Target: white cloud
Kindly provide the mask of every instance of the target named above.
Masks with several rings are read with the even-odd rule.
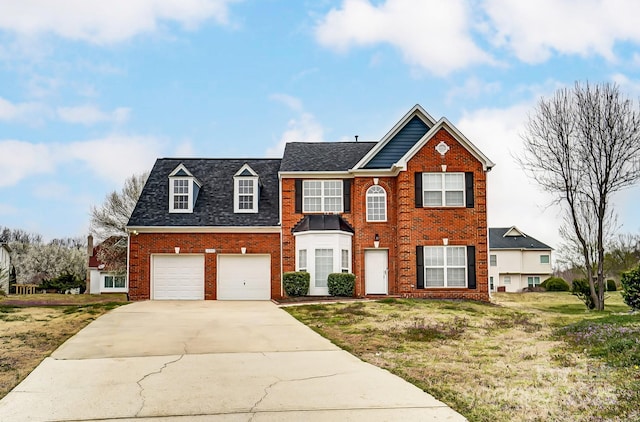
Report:
[[[493,62],[492,58],[475,44],[470,32],[472,26],[470,5],[463,0],[442,1],[438,0],[387,0],[378,5],[373,5],[367,0],[345,0],[340,9],[332,9],[317,26],[315,31],[316,39],[321,45],[343,52],[355,46],[370,46],[382,43],[389,44],[401,50],[406,61],[411,64],[419,66],[441,76],[474,64]]]
[[[283,104],[296,113],[296,117],[289,120],[287,124],[287,128],[284,132],[275,146],[267,149],[266,156],[271,157],[281,157],[287,142],[319,142],[323,141],[324,131],[322,126],[316,119],[314,115],[305,111],[302,103],[298,98],[290,96],[286,94],[273,94],[270,98]]]
[[[2,177],[0,177],[0,187],[12,186],[16,184],[25,177],[52,172],[55,166],[53,161],[50,156],[50,150],[48,146],[44,144],[33,144],[28,142],[13,140],[0,141],[0,169],[2,169]]]
[[[599,55],[612,61],[615,57],[613,49],[615,42],[631,41],[636,42],[640,41],[640,27],[637,23],[637,18],[640,14],[640,3],[635,0],[542,0],[532,1],[486,0],[483,6],[495,29],[494,43],[499,46],[508,46],[520,60],[529,63],[537,63],[545,61],[555,52],[563,54],[576,54],[584,56]]]
[[[446,102],[449,104],[454,102],[458,97],[462,97],[464,101],[465,101],[471,98],[475,99],[483,95],[494,94],[500,90],[501,86],[499,82],[485,82],[473,76],[466,80],[463,84],[455,87],[448,92],[446,96]]]
[[[20,103],[14,103],[5,99],[0,96],[0,121],[22,121],[37,122],[41,121],[43,116],[47,114],[47,111],[45,106],[39,103],[32,102]]]
[[[490,227],[507,227],[515,225],[530,235],[554,247],[560,245],[558,209],[549,205],[553,198],[539,189],[535,182],[528,178],[513,157],[522,151],[522,135],[527,117],[527,113],[533,108],[533,103],[524,103],[504,109],[482,109],[465,114],[456,126],[497,165],[488,175],[487,199],[488,207],[488,223]]]
[[[640,80],[636,79],[636,80],[631,79],[625,75],[621,73],[615,73],[611,78],[613,82],[617,83],[620,87],[621,91],[626,95],[630,95],[636,97],[640,95]]]
[[[130,113],[130,108],[120,107],[110,112],[106,112],[93,105],[81,105],[83,106],[69,107],[61,107],[57,109],[58,117],[62,120],[71,123],[77,123],[87,125],[91,125],[102,122],[112,122],[117,124],[121,124],[128,120]]]
[[[87,172],[94,174],[108,182],[112,182],[117,186],[132,174],[149,170],[157,157],[162,155],[166,145],[159,139],[150,137],[113,135],[103,138],[93,140],[73,142],[67,144],[57,143],[47,144],[13,140],[0,141],[0,166],[3,170],[3,177],[0,177],[0,188],[16,185],[23,180],[37,175],[54,173],[62,165],[79,165],[85,167]]]
[[[188,29],[194,28],[203,22],[211,19],[221,24],[228,24],[228,6],[237,0],[119,0],[104,1],[96,0],[91,1],[63,0],[50,1],[30,0],[0,0],[0,28],[22,35],[30,36],[51,33],[64,38],[98,44],[110,44],[124,41],[142,33],[155,32],[164,21],[176,22]]]

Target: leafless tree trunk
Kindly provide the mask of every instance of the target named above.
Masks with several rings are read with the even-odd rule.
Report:
[[[611,206],[612,195],[640,180],[640,112],[632,101],[623,96],[616,85],[606,83],[594,85],[576,83],[573,89],[560,89],[552,98],[540,100],[536,108],[529,118],[524,136],[524,153],[518,160],[527,173],[545,190],[555,195],[556,202],[563,207],[564,215],[563,235],[579,252],[590,286],[591,295],[598,310],[604,309],[604,255],[607,236],[612,234],[615,213]]]

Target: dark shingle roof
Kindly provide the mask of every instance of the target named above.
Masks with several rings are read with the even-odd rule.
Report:
[[[163,158],[156,161],[130,219],[128,225],[136,227],[183,226],[276,226],[279,221],[279,196],[278,171],[281,159],[181,159]],[[193,213],[169,213],[169,175],[181,162],[202,184]],[[234,213],[234,176],[246,162],[258,175],[260,182],[259,213]]]
[[[513,227],[507,227],[505,228],[489,228],[489,249],[531,249],[535,250],[546,249],[554,249],[549,246],[530,236],[503,236]]]
[[[355,231],[348,222],[338,215],[331,214],[327,215],[317,214],[306,215],[292,230],[292,233],[295,233],[315,230],[322,231],[339,231],[355,233]]]
[[[377,143],[373,142],[323,142],[315,143],[293,142],[286,145],[280,171],[284,172],[307,171],[346,171],[354,167],[358,162]]]
[[[389,168],[407,153],[430,129],[418,116],[414,116],[378,153],[363,167],[369,169],[380,169]]]

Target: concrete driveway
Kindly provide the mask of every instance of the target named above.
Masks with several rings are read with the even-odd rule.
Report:
[[[0,421],[74,421],[116,420],[120,422],[138,418],[155,421],[463,421],[463,417],[421,390],[384,370],[363,362],[321,337],[270,302],[158,302],[135,303],[118,308],[94,321],[47,358],[19,385],[0,402]]]

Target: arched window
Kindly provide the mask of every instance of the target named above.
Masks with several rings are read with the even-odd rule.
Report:
[[[367,190],[366,197],[366,219],[368,222],[377,221],[387,221],[386,191],[380,185],[373,185]]]

